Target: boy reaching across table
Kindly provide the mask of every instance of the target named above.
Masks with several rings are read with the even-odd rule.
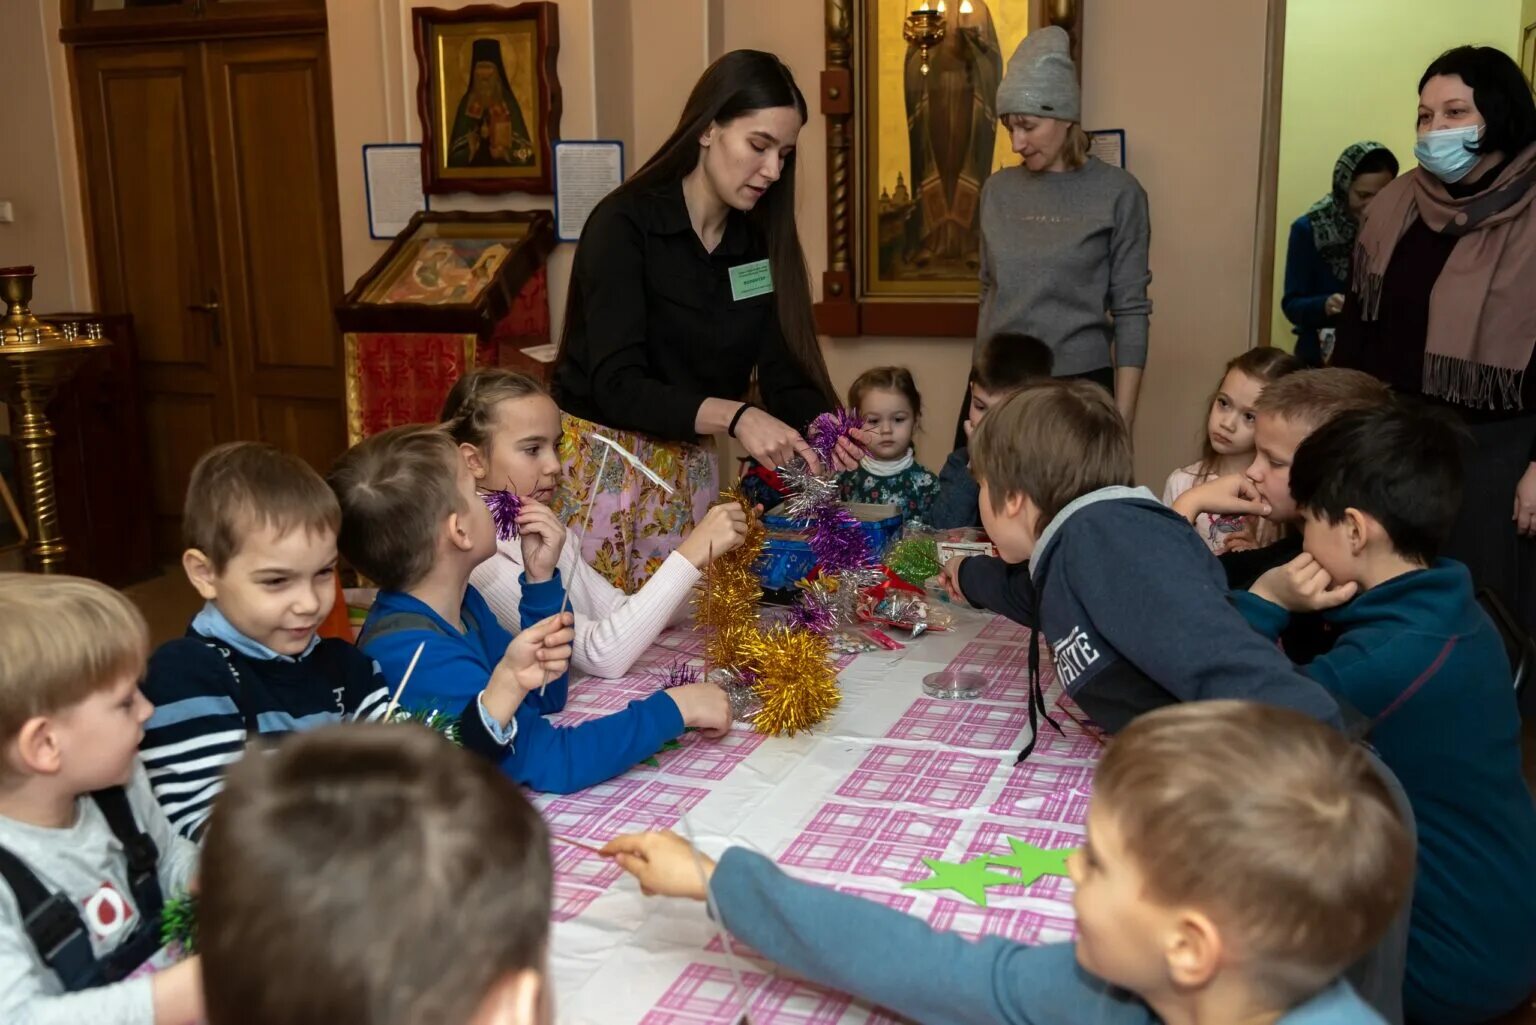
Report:
[[[624,835],[605,847],[648,893],[709,899],[725,928],[766,956],[817,983],[835,987],[929,1025],[1135,1025],[1254,1021],[1298,1025],[1361,1025],[1383,1021],[1339,976],[1380,939],[1407,896],[1414,869],[1413,840],[1380,772],[1363,749],[1300,713],[1246,702],[1210,701],[1162,708],[1135,721],[1109,746],[1096,771],[1085,845],[1069,859],[1078,932],[1077,942],[1031,947],[993,935],[973,943],[881,904],[792,879],[759,854],[733,846],[715,863],[670,832]]]

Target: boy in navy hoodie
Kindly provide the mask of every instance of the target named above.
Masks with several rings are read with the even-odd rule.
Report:
[[[813,982],[843,990],[929,1025],[1154,1025],[1158,1022],[1272,1022],[1278,1025],[1382,1025],[1382,1018],[1339,976],[1378,942],[1405,902],[1413,874],[1413,833],[1367,750],[1298,713],[1235,701],[1208,701],[1165,708],[1138,719],[1108,747],[1096,770],[1083,847],[1069,858],[1077,941],[1031,947],[994,935],[972,942],[878,903],[786,876],[763,855],[735,846],[715,863],[669,831],[619,836],[604,849],[650,893],[709,900],[716,918],[743,942]]]
[[[955,596],[1043,632],[1053,652],[1059,678],[1076,703],[1103,729],[1116,733],[1138,715],[1169,703],[1209,698],[1243,698],[1296,709],[1330,725],[1343,726],[1341,707],[1319,685],[1303,676],[1272,643],[1252,632],[1231,605],[1224,573],[1182,516],[1162,505],[1148,489],[1132,487],[1130,436],[1108,393],[1087,381],[1057,380],[1029,386],[989,413],[972,439],[972,467],[980,484],[980,508],[985,529],[1002,556],[952,559],[944,573]],[[1032,722],[1045,710],[1037,679],[1037,648],[1031,644]],[[1020,760],[1034,748],[1034,730]]]
[[[508,659],[518,648],[468,578],[477,565],[496,555],[496,528],[468,469],[449,436],[434,425],[397,427],[363,441],[340,458],[328,477],[342,507],[341,553],[381,588],[358,642],[363,651],[378,661],[392,689],[401,685],[420,645],[422,650],[400,701],[407,709],[455,709],[514,671]],[[536,790],[563,793],[584,789],[625,771],[691,726],[716,735],[730,729],[727,695],[711,682],[662,690],[614,714],[570,728],[556,728],[542,717],[565,706],[568,682],[563,663],[522,694],[500,755],[503,769],[513,779]],[[548,631],[565,598],[556,564],[566,531],[546,506],[525,497],[517,524],[523,543],[520,614],[523,630]]]
[[[1461,502],[1462,472],[1456,430],[1431,410],[1388,408],[1343,414],[1312,434],[1297,450],[1289,487],[1304,522],[1304,554],[1259,578],[1238,605],[1255,626],[1274,637],[1293,612],[1322,610],[1339,637],[1332,651],[1305,666],[1307,673],[1371,720],[1370,741],[1399,778],[1415,810],[1420,852],[1409,939],[1405,1004],[1409,1020],[1459,1025],[1493,1018],[1519,1004],[1536,984],[1536,808],[1521,776],[1520,726],[1507,655],[1501,637],[1476,600],[1466,567],[1436,556]]]

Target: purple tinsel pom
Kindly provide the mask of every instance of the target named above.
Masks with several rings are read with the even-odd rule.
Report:
[[[699,682],[702,676],[702,672],[700,668],[688,662],[679,660],[667,668],[662,678],[662,688],[667,689]]]
[[[807,440],[812,449],[816,452],[824,468],[830,468],[838,441],[854,429],[863,428],[863,420],[856,410],[843,408],[833,412],[820,414],[812,422],[807,431]]]
[[[805,591],[791,610],[791,622],[815,633],[824,635],[831,632],[835,625],[836,615],[828,593],[820,588],[813,591]]]
[[[517,519],[521,510],[521,498],[513,492],[507,490],[483,491],[481,497],[490,511],[498,539],[504,541],[510,540],[517,536]]]
[[[813,516],[808,541],[821,573],[831,575],[869,565],[873,559],[870,543],[857,518],[843,506],[829,505],[816,510]]]

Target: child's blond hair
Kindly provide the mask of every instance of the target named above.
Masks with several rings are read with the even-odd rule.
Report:
[[[420,581],[431,569],[436,557],[438,534],[449,515],[465,511],[456,478],[462,463],[453,440],[438,425],[407,425],[386,430],[356,445],[339,458],[326,479],[342,508],[342,525],[338,540],[339,552],[358,570],[386,590],[405,590]]]
[[[1392,400],[1391,390],[1379,379],[1358,370],[1331,367],[1299,370],[1267,385],[1254,405],[1255,413],[1268,413],[1312,431],[1342,413],[1376,409],[1388,405]]]
[[[1292,710],[1249,702],[1212,700],[1168,706],[1140,717],[1112,740],[1096,771],[1093,788],[1143,875],[1146,898],[1165,906],[1189,905],[1211,916],[1244,966],[1243,972],[1269,998],[1285,1006],[1320,990],[1376,943],[1407,897],[1414,873],[1415,849],[1412,835],[1382,776],[1361,748],[1336,731]]]
[[[136,678],[143,672],[149,649],[148,631],[142,614],[124,595],[99,582],[72,576],[0,572],[0,743],[9,742],[28,720],[67,708],[129,676]]]
[[[315,534],[337,533],[341,517],[336,498],[316,471],[302,459],[261,442],[238,441],[219,445],[205,452],[193,468],[187,490],[183,514],[183,532],[185,547],[203,552],[216,573],[222,572],[230,559],[237,555],[247,534],[266,525],[282,535],[297,528]]]

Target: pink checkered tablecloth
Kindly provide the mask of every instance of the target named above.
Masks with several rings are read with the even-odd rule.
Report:
[[[680,746],[612,781],[576,794],[535,798],[555,834],[598,843],[625,831],[677,827],[683,813],[700,845],[711,855],[737,844],[763,852],[797,877],[872,899],[965,936],[998,935],[1029,943],[1063,940],[1072,936],[1071,883],[1048,875],[1029,885],[990,888],[986,908],[945,892],[902,889],[927,874],[922,857],[959,861],[989,853],[1006,854],[1010,835],[1047,849],[1080,844],[1099,741],[1054,705],[1059,692],[1048,656],[1041,659],[1042,680],[1061,735],[1045,726],[1031,760],[1015,767],[1015,754],[1028,737],[1027,632],[1006,620],[961,611],[953,631],[921,637],[898,652],[874,652],[843,660],[840,678],[844,699],[836,714],[809,734],[768,739],[741,727],[719,742],[688,735]],[[740,1014],[731,961],[700,903],[645,897],[615,866],[579,848],[557,843],[552,967],[560,1022],[570,1025],[728,1025]],[[744,976],[754,1025],[872,1025],[902,1020],[897,1015],[798,979],[732,940],[735,962]],[[666,632],[624,681],[575,681],[563,722],[578,722],[608,713],[655,689],[671,665],[702,662],[703,639],[685,629]],[[922,676],[944,668],[978,670],[991,681],[978,701],[936,701],[922,694]]]

